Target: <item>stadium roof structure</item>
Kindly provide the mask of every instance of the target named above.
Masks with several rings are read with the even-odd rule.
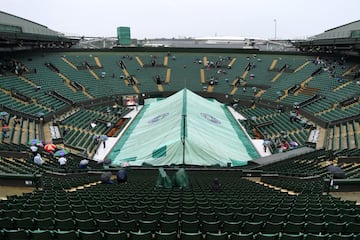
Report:
[[[158,101],[153,101],[146,103],[130,127],[120,139],[113,149],[108,158],[112,160],[112,166],[117,167],[124,165],[137,166],[147,165],[152,166],[187,165],[200,166],[240,166],[247,165],[248,161],[259,157],[258,153],[228,109],[225,105],[215,100],[210,100],[202,97],[185,88],[169,97]]]
[[[360,56],[360,19],[340,26],[329,29],[324,32],[311,37],[304,41],[300,41],[293,43],[301,50],[307,52],[316,52],[337,53],[351,55]]]
[[[0,11],[0,50],[10,50],[19,50],[39,48],[66,48],[70,47],[76,43],[79,39],[69,38],[59,32],[52,30],[45,26],[23,18],[4,12]]]

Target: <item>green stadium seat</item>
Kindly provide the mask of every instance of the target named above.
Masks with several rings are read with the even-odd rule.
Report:
[[[122,220],[118,219],[117,222],[118,226],[120,230],[120,231],[124,231],[129,233],[130,232],[135,232],[139,231],[139,228],[136,220],[135,219],[127,220]]]
[[[231,233],[229,237],[229,240],[253,240],[254,238],[254,234],[252,233]]]
[[[262,231],[262,233],[266,233],[273,234],[277,233],[282,232],[284,224],[283,222],[276,222],[266,221],[264,224]]]
[[[191,233],[195,233],[200,232],[200,222],[198,220],[192,221],[182,220],[180,223],[180,228],[181,232]]]
[[[64,219],[59,219],[55,218],[54,221],[55,229],[57,229],[63,231],[68,231],[75,230],[75,222],[72,218]],[[68,234],[71,235],[71,233]]]
[[[303,233],[295,234],[286,233],[282,233],[281,236],[281,238],[279,239],[284,240],[302,240],[304,235]]]
[[[304,232],[305,222],[301,222],[297,223],[288,221],[289,222],[286,222],[283,228],[283,231],[284,233],[295,234],[303,233]]]
[[[0,226],[5,229],[14,229],[14,224],[12,218],[8,217],[1,217],[0,220]]]
[[[128,238],[127,233],[124,231],[120,231],[114,232],[104,231],[104,239],[107,240],[127,240]]]
[[[205,240],[228,240],[228,233],[224,232],[225,233],[220,233],[206,232],[205,236]]]
[[[152,233],[150,232],[130,232],[130,235],[129,239],[134,240],[152,240]]]
[[[4,235],[6,240],[29,240],[29,235],[27,231],[23,229],[19,230],[12,230],[4,229]]]
[[[171,232],[155,232],[155,236],[154,239],[157,240],[177,240],[178,238],[178,233],[175,231]]]
[[[141,232],[149,232],[154,233],[156,233],[154,232],[158,230],[158,221],[156,220],[139,220],[138,222],[139,228]]]
[[[319,223],[315,222],[307,222],[305,225],[304,229],[304,233],[310,233],[319,234],[324,233],[326,227],[326,223],[324,222]]]
[[[304,240],[314,240],[321,239],[319,240],[324,239],[328,239],[329,235],[330,234],[321,234],[311,233],[307,233],[309,234],[304,234]]]
[[[255,235],[254,239],[257,240],[278,240],[280,235],[279,233],[259,233]]]
[[[346,234],[348,235],[333,233],[335,234],[330,234],[328,240],[349,240],[353,239],[353,234]]]
[[[98,240],[103,238],[103,236],[100,230],[92,231],[83,231],[81,230],[77,233],[79,234],[79,238],[82,240]]]
[[[33,231],[29,231],[30,239],[33,240],[53,240],[55,239],[52,231],[50,230],[31,230]]]
[[[181,232],[180,236],[180,240],[203,240],[203,236],[201,232],[190,232],[192,233],[185,232]]]
[[[200,221],[201,231],[204,233],[218,233],[220,230],[221,226],[221,222],[219,220],[217,221]]]
[[[161,233],[165,233],[178,232],[179,226],[178,220],[174,220],[170,221],[160,220],[159,222],[159,226]]]
[[[34,228],[34,224],[33,219],[29,217],[24,217],[26,218],[13,218],[14,227],[17,229],[33,230]]]
[[[119,229],[116,221],[114,220],[116,219],[107,219],[105,220],[101,219],[97,219],[95,220],[98,228],[100,230],[103,232],[103,231],[114,232],[118,231],[118,229]]]
[[[55,231],[54,233],[55,239],[60,240],[78,240],[78,234],[75,230],[72,230],[68,231]]]

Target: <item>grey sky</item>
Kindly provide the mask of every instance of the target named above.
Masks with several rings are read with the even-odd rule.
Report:
[[[9,13],[44,25],[54,30],[69,34],[104,37],[116,36],[116,27],[121,26],[129,26],[131,30],[131,37],[140,39],[147,38],[163,37],[167,38],[188,37],[231,36],[269,38],[274,38],[276,25],[277,38],[285,39],[304,38],[323,32],[328,29],[360,19],[360,0],[337,1],[331,0],[300,0],[296,1],[286,0],[152,0],[42,0],[1,0],[1,11]]]

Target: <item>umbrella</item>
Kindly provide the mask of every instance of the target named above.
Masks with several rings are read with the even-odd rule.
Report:
[[[297,147],[298,145],[298,143],[294,141],[291,141],[289,144],[294,147]]]
[[[87,165],[89,162],[89,160],[85,159],[84,159],[80,161],[80,164],[83,165]]]
[[[83,169],[86,168],[87,168],[87,166],[89,162],[90,161],[86,159],[82,159],[84,160],[81,160],[79,164],[79,168]]]
[[[40,117],[42,117],[46,114],[43,112],[39,112],[38,115]]]
[[[48,152],[51,152],[55,150],[56,149],[56,145],[55,145],[51,143],[48,143],[50,144],[46,144],[44,147],[44,150]]]
[[[346,178],[345,175],[345,174],[344,170],[340,167],[336,165],[331,165],[327,167],[328,172],[333,175],[334,178]]]
[[[31,151],[33,152],[37,152],[38,151],[38,147],[34,145],[30,146]]]
[[[110,165],[112,162],[112,160],[110,159],[106,159],[103,163],[106,165]]]
[[[103,141],[106,141],[108,138],[108,136],[106,135],[102,135],[101,137]]]
[[[56,151],[54,155],[54,156],[59,157],[65,156],[65,155],[69,153],[68,151],[64,149],[59,149],[61,150]]]
[[[33,139],[29,141],[28,144],[31,145],[37,145],[38,146],[42,144],[41,140],[37,139]]]
[[[0,116],[6,116],[8,113],[4,111],[2,111],[1,113],[0,111]]]

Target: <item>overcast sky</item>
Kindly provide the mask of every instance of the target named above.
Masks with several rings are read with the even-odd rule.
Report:
[[[353,21],[360,20],[360,0],[337,1],[333,0],[238,0],[96,0],[1,0],[1,6],[0,10],[44,25],[52,29],[69,35],[107,37],[116,37],[116,27],[123,26],[131,27],[131,37],[141,39],[162,37],[167,38],[192,37],[230,36],[268,38],[273,38],[284,39],[305,38]]]

